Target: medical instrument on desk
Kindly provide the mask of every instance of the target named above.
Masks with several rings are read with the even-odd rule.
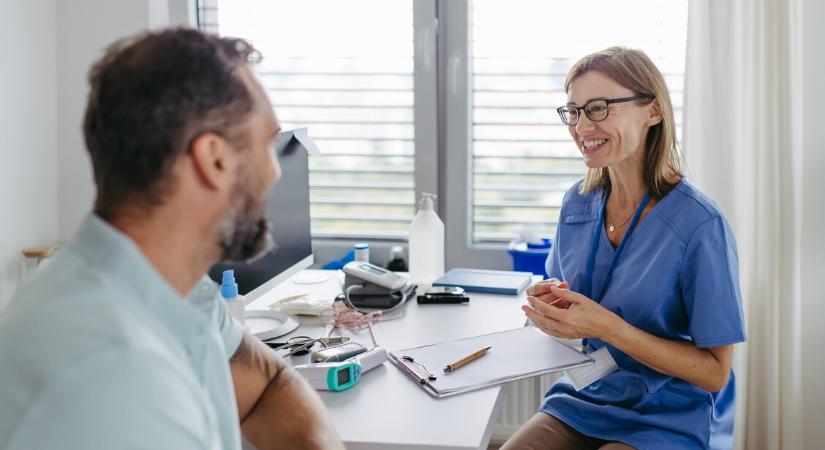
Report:
[[[388,352],[382,347],[378,346],[366,352],[352,358],[346,361],[356,361],[362,366],[362,374],[384,363],[388,358]]]
[[[381,267],[362,261],[352,261],[344,266],[343,270],[346,275],[345,286],[357,284],[363,285],[363,294],[379,294],[396,292],[406,286],[408,283],[406,278]]]
[[[377,308],[382,309],[382,314],[386,314],[400,308],[415,291],[416,286],[408,283],[404,277],[375,265],[354,261],[344,267],[345,278],[343,300],[346,305],[356,311],[366,314],[368,313],[358,308]]]
[[[464,289],[456,286],[437,286],[429,289],[422,295],[417,296],[417,302],[420,304],[454,304],[458,303],[469,302],[469,297],[464,295]]]
[[[425,294],[417,297],[417,302],[420,304],[456,304],[467,303],[470,301],[470,297],[461,295],[462,296],[434,296]]]
[[[338,345],[312,352],[310,359],[313,363],[336,362],[340,362],[351,358],[367,351],[366,347],[355,342],[348,342],[343,344]]]
[[[307,336],[297,336],[290,338],[285,342],[263,342],[274,350],[281,350],[286,349],[289,351],[287,356],[308,354],[311,348],[315,346],[317,339],[311,338]]]
[[[293,367],[305,377],[313,388],[321,390],[340,391],[350,388],[358,382],[363,374],[384,363],[388,358],[388,353],[381,347],[377,347],[369,351],[341,362],[330,362],[306,364]]]
[[[335,362],[316,364],[307,364],[295,366],[294,369],[306,379],[313,388],[320,390],[327,390],[336,392],[345,390],[355,385],[360,378],[362,373],[362,367],[357,362],[351,361],[345,362]]]
[[[274,350],[287,349],[290,351],[284,356],[290,356],[294,355],[298,356],[308,354],[309,352],[316,343],[320,343],[324,347],[334,346],[346,343],[351,339],[346,336],[340,336],[332,337],[328,336],[317,338],[311,338],[307,336],[295,336],[284,342],[263,342]]]

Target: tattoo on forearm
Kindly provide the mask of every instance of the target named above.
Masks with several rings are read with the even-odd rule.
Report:
[[[268,381],[266,390],[271,385],[277,385],[281,378],[284,370],[284,366],[268,359],[266,354],[254,339],[248,335],[244,335],[238,348],[230,359],[230,363],[238,363],[245,364],[252,369],[256,370]]]

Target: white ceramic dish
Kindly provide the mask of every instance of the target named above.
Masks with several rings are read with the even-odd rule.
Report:
[[[247,310],[245,313],[245,323],[250,333],[262,340],[267,340],[287,334],[296,329],[300,324],[297,318],[277,311],[265,310]]]

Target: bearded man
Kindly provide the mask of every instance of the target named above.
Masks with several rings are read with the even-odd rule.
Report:
[[[70,242],[18,292],[0,319],[0,449],[86,448],[238,449],[245,442],[258,448],[341,448],[341,443],[317,394],[293,370],[230,316],[214,284],[204,274],[218,260],[247,260],[267,250],[271,243],[265,212],[266,196],[281,173],[272,145],[280,128],[265,91],[249,67],[258,54],[247,41],[218,37],[185,28],[144,34],[114,43],[90,70],[90,90],[83,128],[94,171],[96,197],[93,209]]]

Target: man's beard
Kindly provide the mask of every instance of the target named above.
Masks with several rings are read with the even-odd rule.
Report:
[[[238,262],[251,260],[263,255],[275,246],[270,231],[271,226],[265,215],[265,202],[256,202],[249,188],[245,188],[239,183],[235,189],[236,194],[232,196],[237,199],[219,228],[219,243],[221,250],[221,260]]]

